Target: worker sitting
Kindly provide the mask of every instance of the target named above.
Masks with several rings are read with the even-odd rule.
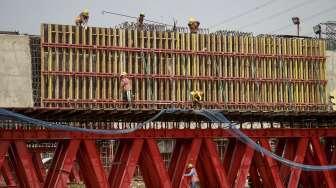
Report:
[[[190,30],[190,33],[197,33],[199,28],[200,22],[195,19],[196,18],[190,17],[192,18],[189,18],[188,26]]]
[[[144,26],[144,20],[145,14],[142,12],[141,12],[137,20],[137,29],[139,30],[143,30]]]
[[[80,15],[76,17],[76,21],[75,21],[77,26],[81,26],[85,28],[86,28],[88,23],[89,17],[89,13],[88,9],[85,9],[84,11],[80,13]]]
[[[193,103],[193,108],[196,108],[198,105],[198,107],[202,108],[202,102],[201,102],[203,99],[203,92],[198,90],[194,90],[189,94],[191,94]]]

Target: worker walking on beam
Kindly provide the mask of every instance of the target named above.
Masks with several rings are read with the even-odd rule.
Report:
[[[80,15],[76,17],[76,21],[75,21],[77,26],[81,26],[85,28],[87,28],[87,26],[89,18],[89,11],[90,10],[86,9],[84,11],[79,14]]]
[[[203,96],[204,93],[202,91],[196,90],[194,90],[190,92],[191,96],[192,96],[193,108],[198,108],[196,107],[202,108],[202,104]]]
[[[126,107],[130,108],[131,107],[132,97],[131,98],[132,94],[132,84],[129,78],[127,78],[127,76],[126,72],[122,72],[121,75],[121,83],[120,85],[123,91],[123,100],[127,101],[127,103],[128,103]]]
[[[144,20],[145,14],[142,12],[141,12],[137,20],[137,29],[139,30],[143,30],[144,26]]]
[[[190,184],[190,188],[198,188],[199,180],[195,167],[194,168],[193,164],[189,163],[187,167],[188,173],[184,174],[184,176],[191,177]]]

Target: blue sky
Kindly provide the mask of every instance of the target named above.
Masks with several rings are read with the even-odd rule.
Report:
[[[217,26],[211,29],[212,31],[218,29],[237,30],[259,34],[264,33],[287,34],[295,34],[295,27],[291,25],[291,17],[296,16],[302,18],[301,33],[305,35],[313,35],[312,27],[320,22],[331,21],[336,21],[336,0],[237,0],[233,1],[223,0],[209,0],[205,1],[197,0],[171,0],[167,1],[157,0],[124,0],[120,1],[104,0],[59,0],[55,1],[39,0],[1,0],[0,15],[0,30],[16,30],[22,33],[35,34],[39,34],[40,26],[41,23],[73,24],[75,16],[82,10],[86,8],[90,9],[90,17],[89,25],[94,26],[109,27],[127,21],[132,21],[132,19],[110,15],[101,15],[102,10],[106,10],[136,16],[141,11],[146,14],[146,18],[171,24],[173,19],[177,19],[179,25],[186,25],[187,21],[190,16],[197,18],[201,23],[201,27]],[[232,17],[236,18],[218,25],[218,24]]]

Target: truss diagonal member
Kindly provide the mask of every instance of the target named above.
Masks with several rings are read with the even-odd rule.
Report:
[[[275,160],[270,157],[266,156],[264,156],[264,158],[266,166],[267,167],[270,174],[269,175],[271,178],[273,185],[275,185],[276,188],[284,188],[284,185],[281,179],[279,172],[279,168],[278,164]],[[260,139],[260,143],[262,147],[266,148],[267,150],[271,150],[271,148],[267,138],[262,138],[264,139]]]
[[[5,181],[7,186],[9,187],[13,186],[11,187],[16,187],[16,184],[14,176],[13,177],[12,171],[10,167],[9,162],[8,160],[5,160],[1,169],[1,172]]]
[[[6,159],[6,154],[7,154],[10,143],[9,141],[0,141],[0,168],[1,168],[3,164]]]
[[[75,139],[71,140],[64,140],[59,142],[54,156],[52,162],[52,164],[46,178],[45,185],[44,183],[44,188],[55,187],[66,187],[69,180],[69,177],[70,173],[75,161],[77,152],[80,144],[80,140],[76,140]]]
[[[240,162],[240,166],[239,169],[237,173],[237,178],[235,179],[234,186],[232,187],[236,188],[240,188],[245,186],[249,171],[251,165],[252,159],[253,156],[255,151],[250,147],[246,146],[243,157],[242,158]]]
[[[208,166],[209,171],[204,172],[214,177],[216,181],[212,183],[218,183],[214,186],[217,187],[221,187],[225,188],[225,187],[229,188],[229,183],[228,179],[227,174],[224,169],[224,167],[221,163],[217,149],[215,144],[213,140],[208,138],[207,138],[203,140],[203,144],[200,152],[200,156],[202,160],[198,160],[199,162],[204,164],[204,166]],[[202,159],[205,158],[205,160]]]
[[[112,167],[110,172],[109,179],[110,187],[113,188],[120,188],[129,187],[136,168],[137,163],[143,146],[144,140],[142,139],[135,139],[133,140],[121,140],[118,147],[116,155],[113,161]]]
[[[306,138],[301,138],[298,142],[297,150],[295,156],[294,161],[299,163],[303,163],[304,161],[307,150],[308,144],[308,139]],[[292,168],[290,174],[289,182],[288,183],[288,187],[298,187],[300,177],[302,170],[300,169],[296,169]]]
[[[317,157],[318,161],[320,165],[326,165],[328,164],[326,156],[324,151],[321,146],[320,141],[318,137],[313,137],[312,139],[311,137],[311,142],[314,149],[314,153]],[[334,177],[332,172],[330,171],[322,171],[323,174],[325,178],[326,182],[329,188],[330,187],[336,187],[335,177]]]
[[[97,150],[95,142],[92,140],[83,140],[80,146],[77,158],[79,165],[82,170],[81,170],[84,180],[85,184],[89,187],[94,187],[107,188],[109,187],[106,175],[100,159],[100,156]],[[73,171],[74,166],[71,170]]]
[[[181,139],[176,141],[176,146],[175,146],[171,160],[176,162],[170,164],[169,171],[169,172],[172,182],[172,186],[175,187],[186,187],[188,182],[187,181],[188,178],[184,178],[184,174],[186,170],[188,163],[191,163],[195,165],[197,161],[200,149],[202,143],[202,139],[200,138],[195,138],[191,140],[189,140]],[[196,165],[196,171],[200,171],[199,170]]]
[[[15,142],[11,144],[9,155],[11,161],[14,169],[18,178],[18,180],[21,186],[26,187],[37,188],[41,187],[41,185],[39,179],[38,179],[36,171],[33,165],[32,156],[27,147],[26,143],[21,141],[15,141]]]
[[[171,183],[170,178],[166,169],[163,161],[157,144],[155,140],[153,139],[146,139],[145,144],[141,153],[140,161],[140,165],[146,185],[152,184],[152,185],[148,187],[157,187],[168,188],[172,187]],[[151,180],[155,179],[155,181]]]

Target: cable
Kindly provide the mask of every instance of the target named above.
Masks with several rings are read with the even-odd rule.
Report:
[[[334,7],[330,7],[314,14],[310,16],[304,18],[301,20],[307,22],[307,21],[312,19],[315,18],[317,18],[315,17],[326,13],[327,13],[331,11],[334,11],[336,8],[336,6],[332,6]],[[286,25],[270,32],[268,33],[272,33],[283,30],[292,26],[292,24],[287,24],[289,25]]]
[[[102,13],[103,14],[107,14],[105,13],[119,16],[130,18],[136,19],[139,17],[131,16],[124,14],[114,12],[108,11],[103,10]],[[147,19],[145,19],[143,20],[151,23],[152,23],[168,26],[175,26],[173,25],[172,25],[164,23],[151,20]]]
[[[260,9],[265,7],[277,1],[278,0],[270,0],[262,4],[247,10],[243,12],[236,15],[230,17],[224,20],[219,22],[216,24],[210,26],[209,28],[212,28],[217,27],[225,23],[230,22],[234,20],[249,14]]]
[[[269,16],[265,17],[260,20],[250,23],[239,28],[239,30],[243,29],[250,26],[257,25],[265,21],[268,21],[285,13],[289,12],[298,8],[301,8],[309,4],[309,3],[316,2],[315,0],[306,0],[293,6],[286,9],[273,14]]]

